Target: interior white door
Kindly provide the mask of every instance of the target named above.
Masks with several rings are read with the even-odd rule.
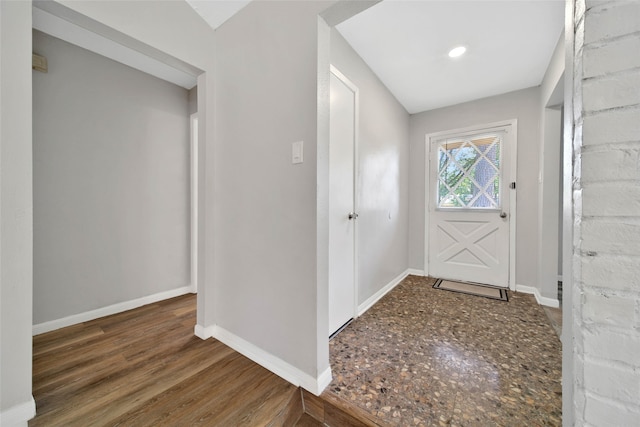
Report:
[[[506,127],[484,131],[479,130],[462,134],[429,138],[430,160],[429,240],[428,246],[429,262],[429,274],[434,277],[487,284],[500,287],[509,287],[510,202],[509,191],[511,129]]]
[[[342,75],[332,67],[330,86],[330,147],[329,234],[329,334],[332,334],[355,316],[355,231],[356,226],[354,177],[357,89]]]

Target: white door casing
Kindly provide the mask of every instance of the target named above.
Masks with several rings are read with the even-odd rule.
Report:
[[[426,135],[428,171],[426,179],[427,196],[426,243],[425,270],[433,277],[486,284],[515,289],[515,190],[509,187],[515,179],[516,120],[506,122]]]
[[[191,240],[191,275],[190,273],[192,293],[197,293],[198,288],[197,275],[198,266],[197,263],[198,258],[197,254],[198,244],[198,117],[196,112],[190,116],[190,133],[191,139],[190,150],[191,190],[190,194],[191,208],[191,228],[190,232]]]
[[[356,316],[356,230],[357,224],[355,192],[358,88],[332,65],[330,77],[330,160],[329,172],[330,178],[329,203],[329,335],[331,335],[347,322]]]

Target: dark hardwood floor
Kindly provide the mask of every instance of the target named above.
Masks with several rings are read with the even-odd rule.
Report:
[[[266,426],[295,425],[302,414],[300,390],[216,340],[201,340],[193,335],[195,320],[195,295],[186,295],[34,337],[33,364],[33,391],[37,407],[37,415],[28,425],[33,426]],[[311,425],[307,416],[300,421]]]

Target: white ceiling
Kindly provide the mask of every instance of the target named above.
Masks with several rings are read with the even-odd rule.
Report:
[[[451,0],[385,0],[337,26],[338,30],[410,113],[415,113],[539,85],[543,77],[564,25],[564,0],[504,0],[498,1],[476,0],[467,1]],[[449,50],[458,45],[467,46],[467,54],[453,60],[448,57]]]
[[[414,113],[539,85],[541,81],[563,27],[564,0],[385,0],[337,26],[339,31],[410,113]],[[87,31],[34,7],[34,27],[40,30],[166,80],[187,88],[195,86],[195,76],[180,71],[109,40]],[[251,0],[186,0],[214,30],[248,4]],[[463,57],[452,60],[447,56],[449,49],[460,44],[466,45],[469,51]]]

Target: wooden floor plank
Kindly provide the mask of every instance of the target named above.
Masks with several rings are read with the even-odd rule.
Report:
[[[117,340],[118,336],[108,335],[97,337],[91,337],[84,343],[79,342],[67,347],[60,348],[51,353],[44,353],[34,358],[33,369],[34,385],[43,386],[59,375],[64,375],[64,372],[73,372],[77,369],[88,364],[99,365],[104,360],[110,359],[116,355],[130,360],[135,348],[141,348],[149,352],[144,358],[151,358],[152,352],[159,353],[168,350],[168,346],[180,344],[180,338],[191,338],[185,335],[184,330],[167,326],[165,330],[153,336],[141,336],[124,340]]]
[[[78,423],[68,422],[68,426],[98,425],[101,420],[119,417],[127,412],[148,404],[157,395],[184,381],[198,377],[212,358],[208,356],[207,358],[193,358],[189,360],[181,359],[176,363],[172,363],[162,367],[165,372],[157,371],[149,374],[142,372],[138,375],[133,373],[127,376],[126,381],[116,386],[117,388],[111,390],[101,398],[82,408],[82,416]],[[229,353],[220,351],[217,357],[223,357]]]
[[[157,425],[167,424],[173,422],[178,422],[184,418],[185,413],[192,412],[194,407],[201,404],[203,400],[216,396],[216,386],[227,384],[234,384],[235,373],[234,369],[238,368],[240,363],[244,363],[244,359],[238,362],[243,356],[231,351],[225,358],[202,371],[195,377],[184,381],[155,396],[145,404],[127,412],[114,421],[114,424],[131,425],[143,425],[147,423]]]
[[[273,419],[267,427],[292,426],[297,426],[298,421],[304,415],[304,405],[302,399],[302,393],[300,388],[296,388],[291,396],[286,406],[277,417]]]
[[[111,325],[117,325],[128,322],[130,320],[134,320],[143,316],[147,313],[153,313],[158,311],[158,304],[150,304],[138,308],[115,314],[99,318],[91,321],[85,322],[86,326],[91,326],[95,325],[100,327],[104,330],[108,330]]]
[[[79,425],[108,411],[112,414],[119,412],[120,408],[113,404],[125,400],[127,406],[133,402],[163,391],[167,388],[199,372],[217,359],[207,348],[200,346],[193,346],[181,355],[169,354],[168,356],[153,354],[150,358],[134,364],[124,364],[118,372],[104,378],[98,378],[86,386],[76,389],[73,385],[56,391],[65,396],[65,409],[59,408],[53,409],[52,413],[66,425],[74,425],[71,419],[80,417],[81,421]]]
[[[296,427],[323,427],[325,423],[318,421],[312,417],[308,414],[304,413],[301,417],[298,422],[297,421]]]
[[[95,378],[107,377],[117,372],[126,361],[124,357],[120,354],[113,354],[106,357],[98,357],[88,359],[84,362],[79,363],[73,366],[73,369],[63,369],[53,374],[34,376],[34,383],[33,392],[45,397],[52,393],[59,393],[66,387],[71,385],[75,388],[86,386],[87,382],[95,381]]]
[[[264,419],[262,415],[266,413],[274,415],[278,413],[278,409],[286,406],[291,394],[295,392],[295,387],[282,381],[275,385],[273,384],[274,374],[261,368],[260,376],[258,380],[253,382],[249,388],[244,390],[238,389],[237,399],[244,400],[247,404],[242,406],[234,405],[228,405],[226,409],[216,414],[217,425],[258,426],[264,426],[268,424],[269,419]]]
[[[105,332],[98,326],[90,326],[88,327],[83,324],[75,325],[66,330],[63,334],[52,334],[52,336],[48,336],[48,334],[39,335],[34,337],[34,351],[33,355],[37,356],[57,350],[61,348],[73,345],[91,338],[102,336]]]
[[[30,426],[121,426],[269,425],[275,419],[292,419],[285,411],[298,389],[216,340],[203,341],[193,335],[195,320],[195,295],[187,295],[37,336],[34,340],[33,387],[38,416],[29,422]]]
[[[249,409],[254,402],[246,400],[246,393],[253,389],[254,383],[259,376],[264,374],[264,369],[258,365],[249,363],[241,367],[238,374],[233,381],[232,387],[227,384],[217,384],[214,388],[214,392],[200,400],[197,405],[193,405],[193,410],[186,414],[182,419],[186,424],[191,426],[208,425],[226,425],[221,421],[230,417],[230,413],[234,413],[237,402],[243,401],[243,407]]]

